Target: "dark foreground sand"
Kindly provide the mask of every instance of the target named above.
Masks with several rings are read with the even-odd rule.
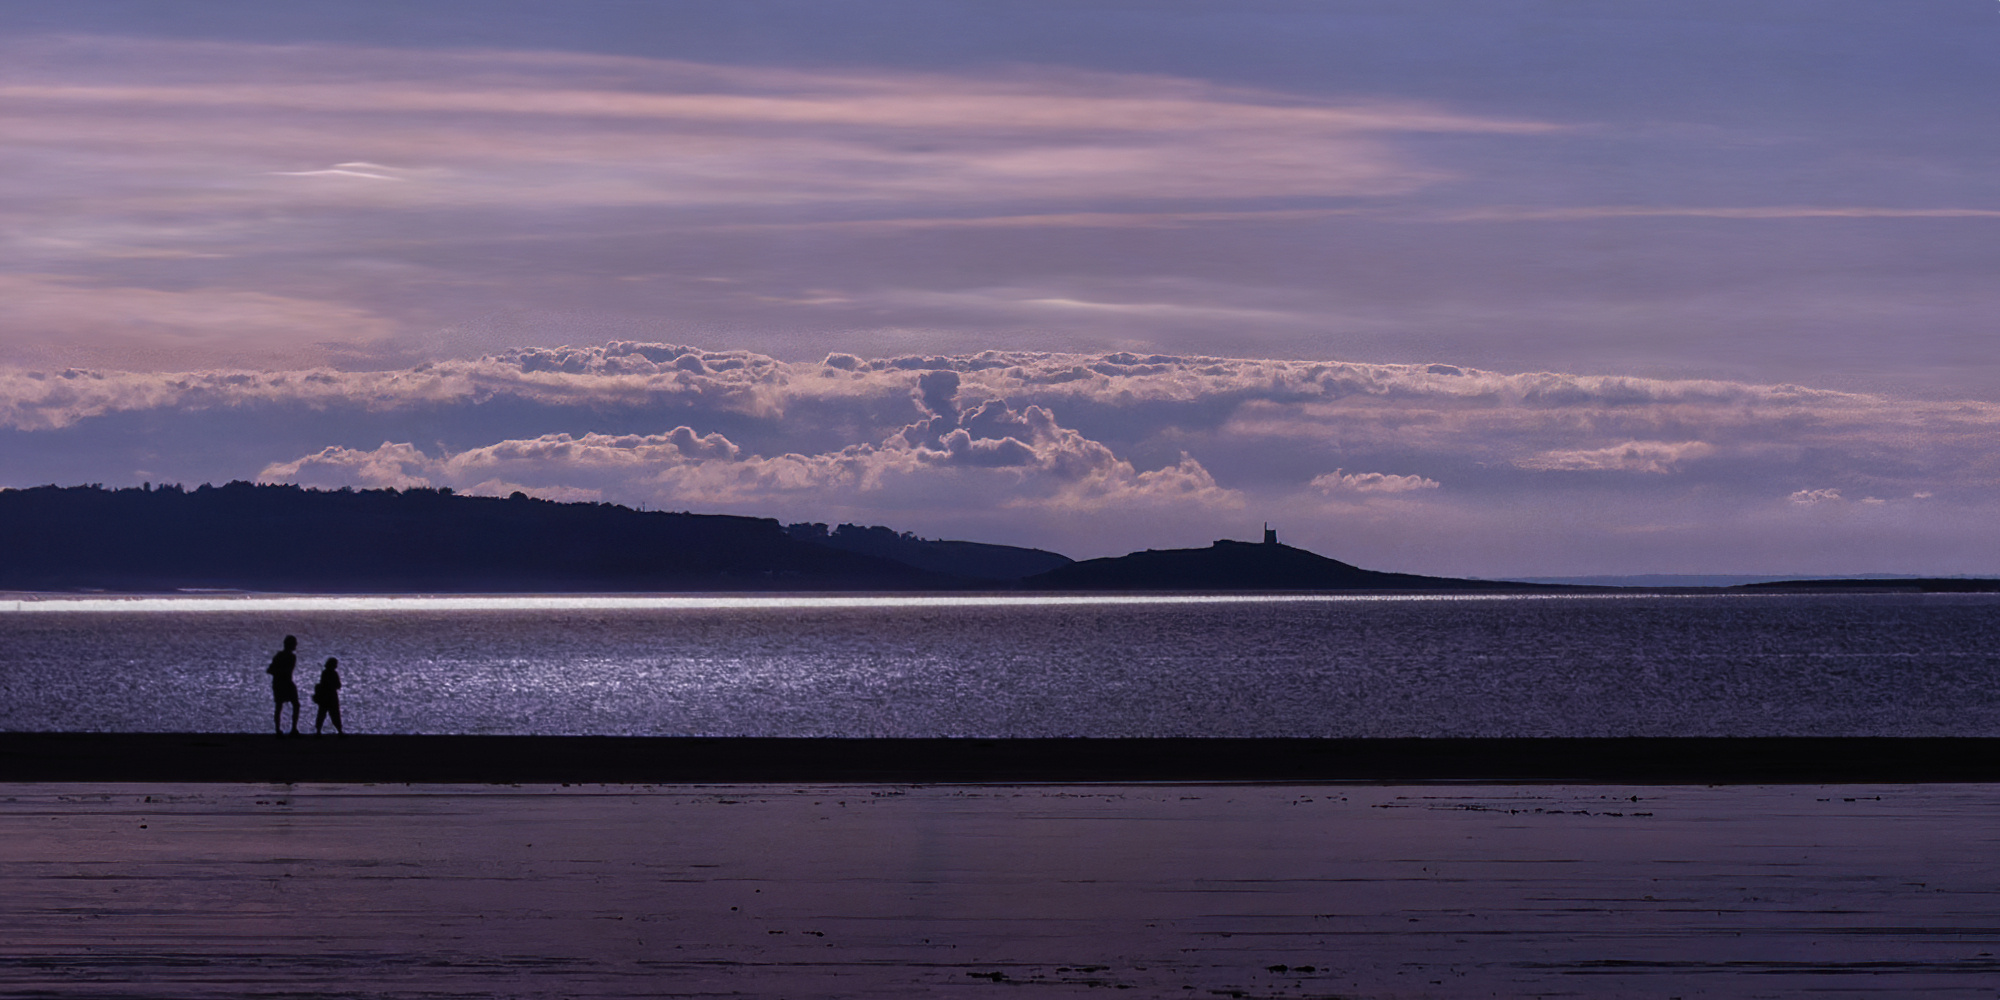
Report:
[[[0,734],[0,997],[868,997],[1126,994],[1149,997],[1995,997],[2000,974],[2000,740],[776,740],[357,736]]]
[[[1149,997],[1994,997],[2000,977],[2000,785],[1305,785],[1301,784],[562,786],[8,782],[0,790],[0,995],[80,997],[1027,997],[1113,995]]]

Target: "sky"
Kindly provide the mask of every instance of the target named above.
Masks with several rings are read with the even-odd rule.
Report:
[[[2000,129],[2000,6],[1989,0],[1601,3],[1560,0],[1241,2],[736,2],[449,0],[322,4],[0,1],[0,485],[256,480],[330,487],[426,486],[841,523],[1050,548],[1079,558],[1256,536],[1268,520],[1288,542],[1375,569],[1494,577],[1636,573],[2000,573]]]

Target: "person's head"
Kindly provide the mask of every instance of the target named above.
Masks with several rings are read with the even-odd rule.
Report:
[[[283,642],[283,648],[288,651],[296,649],[298,642],[297,637],[290,635],[285,635]]]
[[[336,669],[338,665],[338,661],[337,658],[329,657],[325,662],[324,669],[331,671]]]

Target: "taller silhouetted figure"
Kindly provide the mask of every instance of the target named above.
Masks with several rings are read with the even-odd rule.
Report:
[[[286,733],[281,721],[284,706],[289,703],[292,709],[291,734],[296,735],[300,707],[298,690],[293,678],[297,663],[296,651],[298,640],[294,636],[286,635],[283,642],[283,649],[274,655],[266,671],[272,678],[272,691],[274,699],[274,726],[281,737]]]

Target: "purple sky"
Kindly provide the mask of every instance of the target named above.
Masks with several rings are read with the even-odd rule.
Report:
[[[1041,545],[1082,557],[1240,537],[1272,520],[1289,541],[1374,568],[1458,574],[2000,572],[1999,132],[1990,127],[2000,82],[2000,6],[1988,1],[1599,4],[1560,2],[628,3],[98,3],[0,6],[0,484],[263,479],[325,485],[432,485],[902,527],[922,534]]]

